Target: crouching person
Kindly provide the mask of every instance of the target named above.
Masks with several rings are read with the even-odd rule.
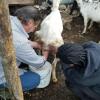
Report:
[[[72,43],[74,44],[70,43],[65,44],[60,47],[59,46],[58,53],[58,57],[60,58],[63,70],[66,80],[66,84],[75,94],[81,98],[81,100],[100,100],[100,45],[97,43],[90,41],[80,45],[81,44]]]
[[[17,16],[10,16],[12,32],[13,38],[13,42],[15,50],[16,56],[16,62],[18,67],[21,63],[22,62],[28,65],[29,65],[31,70],[27,71],[22,69],[19,69],[19,73],[22,85],[23,91],[26,91],[35,88],[42,88],[47,87],[50,81],[51,75],[51,65],[50,63],[46,61],[48,56],[48,51],[44,51],[43,56],[37,55],[34,49],[34,48],[41,49],[41,45],[34,41],[32,41],[28,40],[29,36],[28,33],[33,32],[35,31],[40,21],[40,15],[38,10],[37,9],[30,6],[26,6],[26,7],[21,8],[17,10],[15,14]],[[0,87],[7,87],[6,81],[5,79],[3,70],[1,62],[2,58],[0,56]]]

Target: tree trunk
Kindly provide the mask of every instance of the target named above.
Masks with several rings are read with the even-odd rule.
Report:
[[[9,14],[8,5],[6,0],[0,0],[0,54],[2,57],[2,61],[4,72],[6,79],[6,80],[10,94],[11,94],[11,100],[23,100],[23,94],[21,85],[19,76],[18,75],[18,69],[16,65],[15,51],[14,50],[12,41],[12,37],[11,28]]]

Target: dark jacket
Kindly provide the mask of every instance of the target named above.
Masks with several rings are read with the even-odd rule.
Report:
[[[78,68],[72,68],[67,65],[63,63],[62,64],[62,65],[64,69],[63,69],[66,79],[69,83],[70,88],[83,100],[100,100],[100,44],[98,44],[94,42],[90,41],[92,42],[88,42],[84,44],[83,45],[83,46],[85,49],[87,53],[87,63],[86,67]]]

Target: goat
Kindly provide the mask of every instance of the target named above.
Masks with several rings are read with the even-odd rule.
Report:
[[[82,34],[85,33],[86,33],[87,25],[88,25],[88,21],[91,20],[90,24],[88,28],[89,29],[90,29],[93,23],[93,21],[96,22],[100,22],[100,1],[98,0],[76,0],[80,9],[80,11],[84,19],[84,28]]]
[[[60,0],[53,0],[53,5],[51,13],[42,21],[40,28],[40,30],[35,33],[40,39],[44,44],[44,47],[49,48],[49,45],[56,47],[58,47],[62,45],[63,44],[64,44],[63,38],[62,38],[61,34],[63,30],[63,25],[59,9],[59,6]],[[52,76],[53,82],[57,82],[56,74],[55,71],[57,60],[58,59],[54,59],[53,63],[52,64],[53,68],[52,72]]]

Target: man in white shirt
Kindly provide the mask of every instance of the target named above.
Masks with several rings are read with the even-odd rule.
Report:
[[[51,65],[50,63],[46,61],[48,56],[48,51],[44,51],[43,54],[43,56],[37,55],[33,48],[36,48],[41,49],[41,45],[40,45],[36,42],[35,42],[28,40],[29,36],[28,33],[33,32],[35,31],[37,27],[39,22],[40,22],[40,15],[37,9],[34,8],[30,6],[26,6],[26,7],[21,8],[17,10],[15,14],[17,16],[10,16],[12,31],[13,38],[13,42],[16,54],[16,59],[17,65],[18,67],[21,63],[22,62],[29,65],[31,70],[32,71],[27,71],[20,69],[19,74],[21,79],[22,87],[24,91],[32,89],[37,87],[39,88],[43,88],[47,86],[49,84],[51,75],[51,69],[52,71]],[[2,65],[2,64],[0,64],[0,73],[3,73],[0,76],[0,82],[1,86],[5,84],[3,83],[6,83],[6,79],[5,81]],[[48,74],[48,78],[44,78],[47,76]],[[46,81],[47,79],[47,82],[43,82]],[[35,72],[32,72],[33,71]],[[44,79],[46,80],[43,80]]]

